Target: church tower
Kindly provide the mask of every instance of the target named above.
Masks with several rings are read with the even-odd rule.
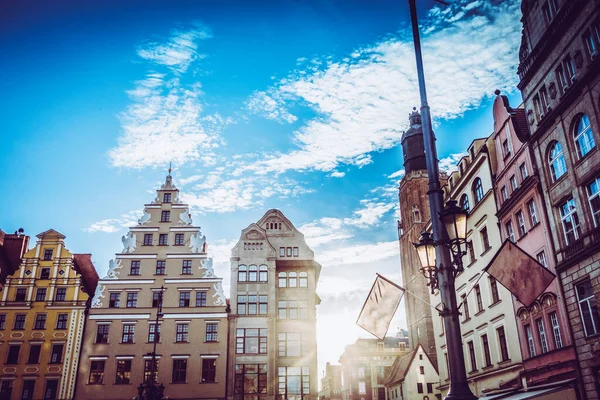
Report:
[[[400,205],[399,238],[403,284],[407,292],[404,298],[405,302],[410,343],[413,349],[421,344],[437,369],[437,360],[432,319],[432,308],[428,305],[429,299],[429,288],[426,280],[420,271],[420,262],[413,244],[418,242],[420,235],[426,224],[430,219],[430,211],[427,193],[428,189],[428,176],[426,168],[423,137],[420,113],[414,109],[409,116],[410,128],[403,134],[401,142],[403,150],[405,174],[399,185],[399,201]]]

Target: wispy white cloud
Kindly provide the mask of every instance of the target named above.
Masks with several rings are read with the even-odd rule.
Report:
[[[462,157],[466,155],[466,153],[455,153],[447,156],[439,160],[438,165],[439,170],[445,172],[450,173],[458,169],[458,163]]]
[[[297,70],[266,91],[258,92],[251,97],[252,109],[257,113],[276,120],[289,113],[289,106],[298,103],[309,107],[317,116],[304,124],[292,134],[296,149],[260,160],[247,167],[261,174],[280,173],[290,170],[308,170],[331,171],[341,164],[361,166],[371,162],[370,153],[390,148],[396,145],[407,122],[406,114],[412,105],[418,104],[418,92],[412,45],[409,31],[402,31],[398,36],[355,51],[349,56],[338,61],[327,59],[311,63],[305,70]],[[521,25],[519,19],[519,1],[510,0],[499,3],[463,1],[450,11],[438,10],[430,15],[423,40],[423,44],[430,103],[436,119],[449,119],[459,117],[466,111],[475,107],[496,87],[513,87],[517,79],[515,73]]]
[[[337,248],[333,248],[320,252],[316,258],[321,264],[331,266],[338,265],[365,264],[388,259],[394,257],[399,257],[399,246],[398,241],[394,240],[393,241],[350,245]]]
[[[400,178],[404,176],[405,174],[405,170],[403,169],[401,169],[389,175],[388,178],[391,179]]]
[[[339,171],[334,171],[330,173],[329,176],[335,178],[341,178],[345,176],[346,175],[345,172]]]
[[[117,218],[112,218],[106,219],[93,223],[89,227],[82,229],[85,231],[91,233],[98,232],[109,233],[113,233],[121,231],[126,229],[129,227],[137,225],[138,218],[143,214],[137,210],[126,213],[122,214]]]

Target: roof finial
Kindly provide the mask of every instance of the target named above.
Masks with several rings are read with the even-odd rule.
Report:
[[[171,175],[172,170],[171,166],[172,168],[171,163],[172,165],[171,161],[169,164],[168,175]]]

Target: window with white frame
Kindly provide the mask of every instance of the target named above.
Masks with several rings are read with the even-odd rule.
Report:
[[[563,60],[563,64],[569,84],[575,82],[576,80],[576,73],[574,61],[569,54]]]
[[[594,224],[595,228],[600,226],[600,176],[587,186],[587,193]]]
[[[564,94],[567,90],[569,86],[569,82],[566,77],[565,72],[562,65],[559,65],[555,71],[556,78],[559,84],[560,90],[561,88],[561,93]]]
[[[536,324],[538,329],[538,335],[542,350],[542,353],[545,353],[549,351],[546,333],[543,319],[541,318],[540,318],[536,320]]]
[[[482,200],[484,196],[483,188],[482,186],[482,182],[480,178],[476,178],[473,183],[472,188],[473,195],[475,204],[479,204]]]
[[[547,258],[545,252],[546,251],[540,251],[536,256],[537,259],[539,263],[545,267],[549,266],[548,265],[547,262]]]
[[[554,182],[564,175],[567,171],[566,163],[565,160],[561,144],[558,142],[554,142],[550,145],[550,149],[548,155],[548,160],[552,181]]]
[[[189,341],[189,324],[187,323],[177,323],[176,326],[176,338],[175,342],[178,343],[185,343]]]
[[[593,134],[591,127],[590,121],[587,115],[583,114],[579,118],[575,126],[574,137],[574,141],[575,141],[579,158],[582,158],[590,152],[595,146],[595,142]]]
[[[586,336],[591,336],[600,333],[600,316],[590,279],[587,279],[575,285],[575,289],[577,296],[578,303],[581,319],[582,319]]]
[[[460,207],[468,212],[469,211],[470,211],[468,195],[466,193],[462,195],[460,199]]]
[[[302,400],[309,397],[310,391],[310,371],[309,367],[293,367],[289,366],[287,367],[278,367],[278,393],[280,398],[287,399],[295,398],[294,399]],[[360,392],[360,381],[359,383],[359,394]]]
[[[598,47],[596,41],[596,40],[592,34],[588,29],[583,35],[583,37],[586,47],[589,59],[592,60],[597,56],[598,52]]]
[[[528,176],[528,172],[527,167],[525,163],[522,163],[519,168],[520,173],[521,175],[521,179],[524,181]]]
[[[554,341],[555,349],[559,349],[563,347],[562,337],[559,323],[557,313],[555,312],[551,312],[548,314],[551,323]]]
[[[527,324],[526,326],[525,324],[525,329],[527,338],[529,353],[529,357],[535,357],[536,355],[535,344],[531,327],[531,325]]]
[[[503,202],[505,202],[508,198],[508,192],[506,188],[506,186],[502,186],[501,189],[501,197]]]
[[[268,266],[263,264],[259,266],[259,281],[262,282],[267,282],[268,280]]]
[[[308,355],[309,351],[308,336],[298,332],[279,332],[278,335],[278,355],[281,357],[297,357],[304,356]]]
[[[522,211],[518,211],[516,214],[516,216],[518,224],[520,237],[523,237],[527,232],[525,223],[525,219],[523,214]]]
[[[513,174],[509,179],[511,186],[513,192],[517,190],[518,188],[518,184],[515,176]]]
[[[248,281],[251,282],[257,282],[258,280],[258,266],[256,265],[249,265],[248,268]]]
[[[564,235],[566,244],[570,244],[578,240],[581,235],[580,226],[579,220],[575,203],[574,199],[572,197],[560,206],[560,211]]]
[[[539,222],[538,215],[537,217],[537,212],[534,200],[530,200],[527,204],[530,222],[532,227],[538,224]]]
[[[267,329],[263,328],[240,328],[236,330],[236,354],[267,354]]]
[[[247,266],[245,265],[239,265],[238,268],[238,282],[247,282],[248,277]]]

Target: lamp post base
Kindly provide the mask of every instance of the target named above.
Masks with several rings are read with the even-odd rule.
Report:
[[[468,386],[465,388],[452,388],[450,392],[448,394],[444,399],[445,400],[477,400],[477,397],[473,394]]]

